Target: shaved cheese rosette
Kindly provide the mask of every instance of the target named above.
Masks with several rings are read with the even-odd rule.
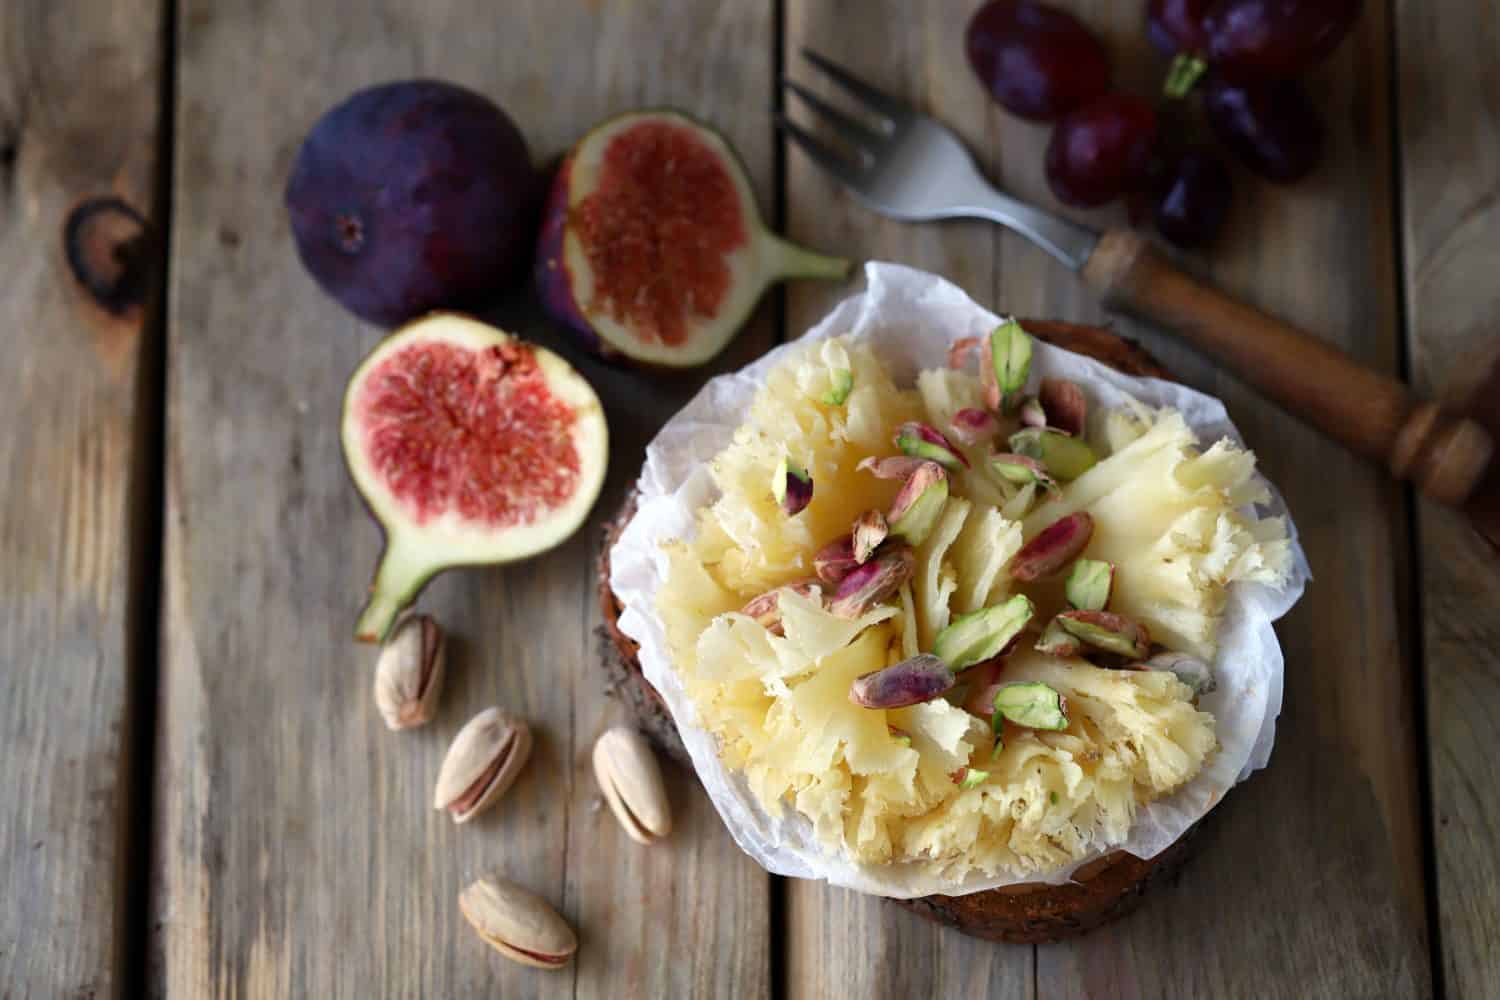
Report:
[[[1167,669],[1153,669],[1084,645],[1062,656],[1034,649],[1046,624],[1067,609],[1062,574],[1022,583],[1008,571],[1022,547],[1063,516],[1085,511],[1093,527],[1083,556],[1114,565],[1107,611],[1139,625],[1157,648],[1213,662],[1230,587],[1242,581],[1281,586],[1294,566],[1286,522],[1254,513],[1267,496],[1252,455],[1227,438],[1202,443],[1179,411],[1132,402],[1090,414],[1090,432],[1067,446],[1091,448],[1093,464],[1070,480],[1049,484],[997,475],[990,460],[1021,427],[1016,413],[995,413],[993,438],[964,433],[962,413],[985,410],[985,386],[972,369],[930,368],[902,387],[866,339],[832,337],[792,348],[767,374],[736,433],[709,465],[716,497],[698,510],[692,536],[662,543],[667,569],[654,603],[681,689],[724,766],[741,776],[766,814],[804,816],[822,849],[862,866],[908,865],[950,884],[1052,872],[1125,842],[1142,807],[1183,787],[1202,771],[1218,749],[1215,716],[1195,703],[1196,690]],[[869,605],[830,602],[841,581],[819,578],[813,556],[870,511],[888,512],[903,483],[859,467],[863,460],[895,456],[897,429],[914,420],[936,431],[946,466],[947,497],[912,548],[912,570]],[[871,708],[850,701],[851,684],[859,677],[933,651],[939,635],[962,617],[994,606],[1023,593],[1035,613],[1002,654],[961,670],[946,695],[903,707]],[[999,686],[1025,683],[1060,696],[1063,729],[1022,725],[993,707]],[[790,517],[772,495],[771,479],[784,460],[806,470],[814,486],[811,503]],[[774,615],[742,613],[748,603],[773,591]],[[907,544],[895,533],[879,551]]]

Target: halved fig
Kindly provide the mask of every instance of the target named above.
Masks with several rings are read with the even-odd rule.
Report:
[[[435,314],[400,328],[367,356],[351,378],[344,399],[341,439],[351,477],[386,534],[386,545],[355,634],[361,641],[379,641],[420,589],[435,574],[452,566],[511,562],[539,553],[561,543],[581,525],[601,490],[607,465],[607,429],[601,405],[591,386],[560,357],[473,319],[455,314]]]
[[[535,265],[538,291],[549,314],[599,356],[661,367],[688,367],[705,363],[727,345],[770,283],[794,277],[841,279],[849,272],[849,261],[814,253],[775,236],[762,223],[744,167],[725,137],[677,110],[629,112],[601,123],[578,142],[561,164],[549,198]]]

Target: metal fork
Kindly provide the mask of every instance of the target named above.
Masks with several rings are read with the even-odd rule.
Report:
[[[804,49],[803,56],[864,107],[874,125],[867,125],[842,112],[790,78],[782,82],[848,146],[848,153],[838,152],[784,116],[777,115],[777,126],[806,154],[850,190],[853,195],[877,213],[909,222],[972,217],[987,219],[1019,232],[1074,271],[1081,270],[1100,238],[1096,231],[1036,209],[997,190],[987,182],[959,137],[943,123],[918,112],[814,52]]]
[[[1038,209],[998,191],[984,179],[963,143],[950,129],[816,53],[803,49],[801,54],[861,107],[873,124],[855,119],[789,78],[783,82],[847,149],[841,152],[779,114],[776,125],[787,138],[867,206],[884,215],[909,222],[968,217],[986,218],[1019,232],[1074,271],[1105,303],[1161,322],[1289,411],[1353,450],[1386,465],[1395,477],[1412,480],[1428,496],[1455,507],[1469,504],[1477,525],[1474,503],[1500,504],[1500,464],[1490,470],[1495,445],[1489,431],[1471,419],[1445,413],[1436,404],[1414,398],[1404,384],[1366,367],[1316,337],[1190,277],[1130,230],[1112,229],[1102,233]],[[1481,493],[1498,492],[1495,499],[1474,497],[1487,472],[1494,471]],[[1500,544],[1500,527],[1480,529]]]

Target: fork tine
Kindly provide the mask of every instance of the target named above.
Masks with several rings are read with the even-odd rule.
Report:
[[[793,80],[783,79],[783,85],[802,100],[808,108],[820,116],[838,136],[865,156],[872,155],[885,141],[883,137],[842,111],[836,108]]]
[[[894,126],[897,120],[910,112],[902,102],[865,82],[846,70],[810,49],[804,48],[800,51],[806,59],[852,95],[887,116],[889,125]]]
[[[830,148],[781,114],[776,114],[774,118],[776,127],[783,132],[791,142],[801,148],[807,156],[842,183],[852,187],[856,185],[855,171],[861,166],[853,163]]]

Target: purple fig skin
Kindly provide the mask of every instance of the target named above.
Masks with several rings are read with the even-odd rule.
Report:
[[[601,340],[585,318],[573,295],[562,249],[568,213],[568,187],[572,158],[567,156],[559,165],[547,199],[535,256],[534,282],[539,298],[547,314],[570,333],[581,347],[606,360],[617,360],[620,355]]]
[[[507,115],[490,100],[464,88],[436,80],[408,80],[380,85],[359,91],[321,116],[303,140],[283,196],[300,259],[322,289],[361,318],[388,328],[435,309],[478,305],[505,287],[524,268],[533,240],[543,189],[521,133]]]
[[[849,694],[850,701],[858,706],[875,709],[895,709],[929,701],[952,688],[956,682],[955,674],[937,657],[930,654],[922,654],[883,669],[862,675],[852,683]]]

